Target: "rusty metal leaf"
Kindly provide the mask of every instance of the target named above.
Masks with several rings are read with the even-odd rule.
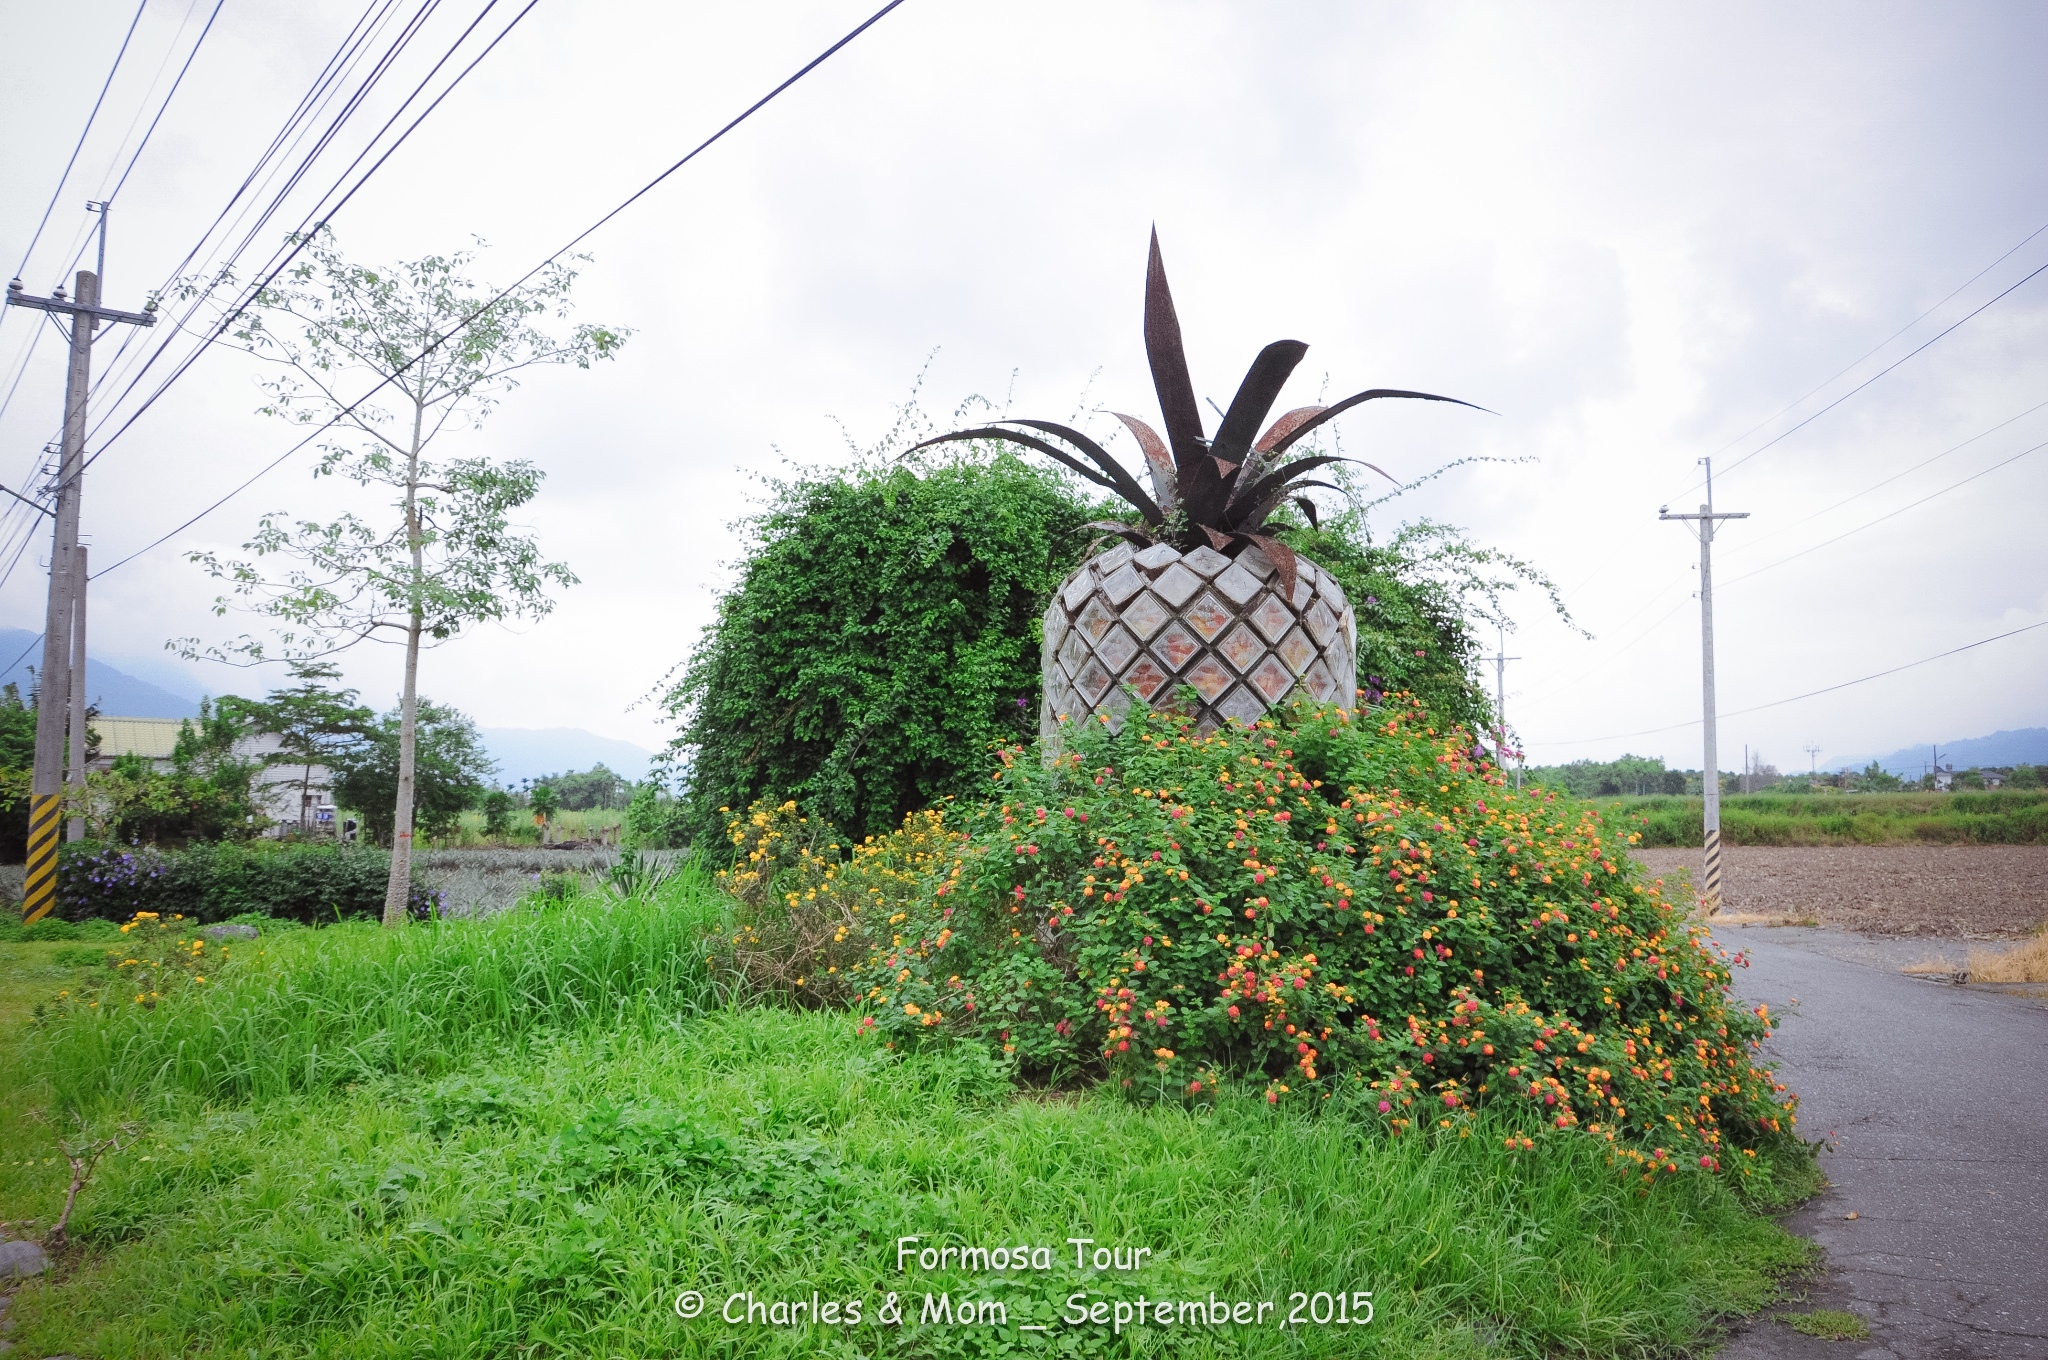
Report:
[[[1327,409],[1319,404],[1291,409],[1274,421],[1254,447],[1254,451],[1260,453],[1271,453],[1277,441],[1289,435],[1305,421]]]
[[[1122,464],[1092,439],[1069,427],[1048,421],[1017,418],[1007,422],[1039,430],[1065,440],[1079,449],[1099,466],[1111,480],[1119,494],[1139,510],[1149,524],[1161,523],[1164,517],[1159,507]]]
[[[1309,348],[1303,341],[1281,340],[1266,345],[1251,365],[1224,417],[1211,446],[1212,455],[1242,463],[1250,449],[1259,425],[1271,408],[1292,372]]]
[[[1178,477],[1171,454],[1161,436],[1146,423],[1126,414],[1111,412],[1130,432],[1138,442],[1148,465],[1156,496],[1163,511],[1170,515],[1179,504]]]
[[[1155,226],[1152,231],[1147,270],[1144,328],[1147,356],[1168,437],[1178,467],[1184,471],[1204,453],[1202,419],[1186,361],[1181,332],[1169,289]]]
[[[1231,538],[1260,548],[1274,567],[1280,579],[1282,599],[1292,600],[1298,577],[1298,559],[1294,551],[1271,535],[1245,531],[1231,533]]]
[[[1483,412],[1488,409],[1462,400],[1424,392],[1394,389],[1372,389],[1351,396],[1325,408],[1303,421],[1275,442],[1270,452],[1279,454],[1312,430],[1352,407],[1367,401],[1384,398],[1425,400],[1463,405]]]

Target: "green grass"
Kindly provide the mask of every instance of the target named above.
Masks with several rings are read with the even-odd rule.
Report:
[[[295,933],[152,1010],[111,1006],[22,1026],[31,995],[79,985],[91,970],[60,966],[57,945],[0,945],[0,1220],[48,1224],[64,1188],[47,1138],[24,1112],[75,1100],[99,1126],[146,1118],[145,1140],[107,1162],[85,1194],[56,1278],[24,1287],[11,1310],[22,1352],[105,1356],[900,1355],[1659,1355],[1699,1344],[1720,1316],[1762,1307],[1810,1251],[1714,1179],[1687,1173],[1642,1189],[1581,1134],[1510,1154],[1481,1122],[1472,1137],[1390,1136],[1244,1099],[1202,1109],[1132,1104],[1110,1091],[1016,1093],[986,1059],[965,1053],[896,1057],[856,1034],[848,1015],[723,1005],[701,982],[698,937],[718,909],[706,882],[690,877],[650,904],[585,901],[552,912],[386,933],[362,926]],[[1125,1329],[1057,1324],[1063,1299],[1080,1290],[1097,1299],[1270,1300],[1263,1325]],[[772,1299],[865,1297],[870,1325],[806,1330],[725,1324],[714,1316],[731,1291]],[[1023,1274],[895,1271],[898,1237],[933,1245],[1046,1245],[1056,1266]],[[1280,1327],[1292,1293],[1374,1291],[1371,1325]],[[957,1329],[917,1322],[925,1293],[1003,1302],[1009,1324]],[[1137,1273],[1074,1270],[1070,1237],[1155,1253]],[[1809,1164],[1765,1167],[1756,1195],[1807,1184]],[[873,1327],[875,1306],[892,1291],[911,1304],[906,1326]],[[711,1298],[706,1315],[685,1323],[670,1308],[684,1288]]]
[[[1956,793],[1844,794],[1836,793],[1736,795],[1721,799],[1721,821],[1725,844],[1771,846],[1919,844],[2040,844],[2048,841],[2048,790],[1998,790]],[[1698,797],[1632,797],[1591,800],[1616,824],[1642,833],[1644,846],[1695,847],[1702,841],[1703,802]]]
[[[1826,1340],[1866,1340],[1871,1334],[1867,1321],[1858,1315],[1840,1310],[1816,1310],[1805,1314],[1779,1314],[1777,1320],[1803,1334]]]

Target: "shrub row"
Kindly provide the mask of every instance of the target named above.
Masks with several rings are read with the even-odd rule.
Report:
[[[169,854],[146,846],[116,846],[82,842],[61,847],[56,914],[70,921],[101,920],[126,921],[143,911],[207,923],[251,912],[310,923],[381,915],[390,869],[389,853],[374,848],[265,842],[200,844]],[[411,914],[424,918],[437,904],[437,894],[415,883],[409,896]]]
[[[1106,1078],[1136,1093],[1200,1100],[1248,1083],[1273,1103],[1332,1103],[1401,1129],[1463,1123],[1488,1106],[1531,1148],[1535,1138],[1581,1129],[1652,1171],[1749,1169],[1756,1149],[1790,1136],[1792,1105],[1755,1052],[1775,1021],[1730,995],[1731,961],[1632,862],[1628,833],[1605,824],[1595,807],[1541,788],[1517,793],[1462,731],[1438,731],[1421,706],[1406,698],[1377,712],[1303,708],[1204,736],[1172,714],[1134,711],[1121,732],[1069,730],[1057,754],[1009,748],[988,802],[920,814],[845,860],[790,808],[754,808],[733,823],[738,862],[726,881],[742,907],[724,950],[748,980],[780,975],[795,993],[865,1005],[867,1025],[898,1050],[944,1039],[978,1043],[1037,1080]]]
[[[2030,790],[1948,795],[1749,796],[1722,801],[1721,824],[1724,844],[1762,846],[1925,843],[1968,844],[2038,844],[2048,841],[2048,796]],[[1601,802],[1617,822],[1633,827],[1647,846],[1696,847],[1702,839],[1703,812],[1700,798],[1652,798]]]

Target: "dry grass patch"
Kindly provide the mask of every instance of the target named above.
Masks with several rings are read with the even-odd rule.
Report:
[[[2048,983],[2048,933],[2038,933],[2031,938],[2005,951],[1996,952],[1974,949],[1970,952],[1967,970],[1969,978],[1974,981],[2002,983]]]

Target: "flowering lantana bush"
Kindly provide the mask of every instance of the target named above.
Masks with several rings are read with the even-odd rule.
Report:
[[[1019,747],[1004,751],[991,802],[955,815],[955,840],[864,931],[869,957],[844,968],[892,1046],[951,1036],[985,1041],[1035,1076],[1104,1075],[1131,1089],[1202,1098],[1224,1083],[1256,1082],[1272,1102],[1339,1099],[1399,1129],[1469,1119],[1477,1107],[1503,1115],[1517,1147],[1546,1132],[1582,1129],[1653,1169],[1720,1168],[1792,1129],[1792,1101],[1754,1054],[1775,1023],[1764,1008],[1745,1009],[1728,994],[1732,963],[1638,867],[1595,809],[1547,791],[1513,791],[1463,732],[1437,732],[1414,700],[1397,695],[1378,711],[1304,707],[1202,737],[1175,715],[1134,710],[1121,732],[1069,729],[1056,759]]]

